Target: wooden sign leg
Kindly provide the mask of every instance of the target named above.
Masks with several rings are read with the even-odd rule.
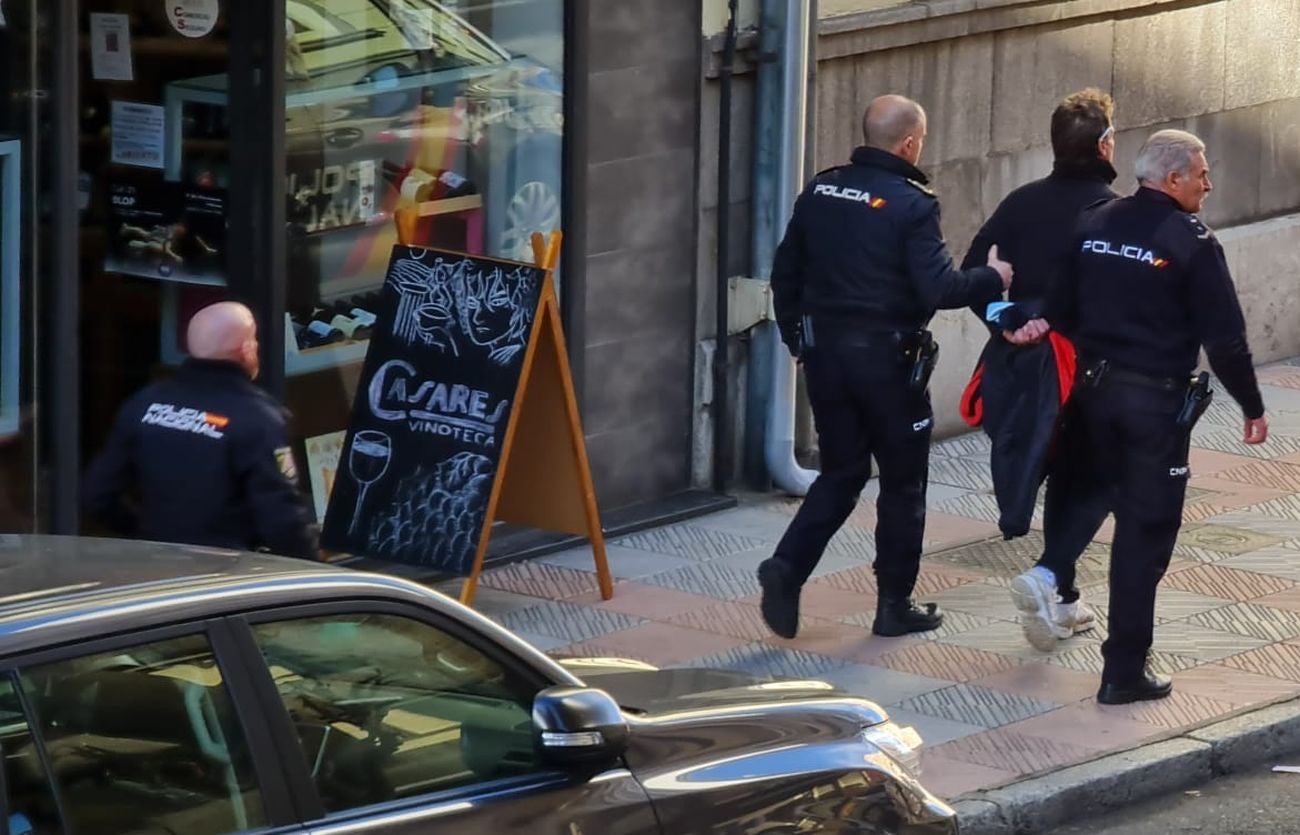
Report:
[[[484,563],[490,538],[491,524],[491,514],[489,514],[484,530],[480,538],[473,565],[470,573],[463,582],[462,589],[459,600],[463,604],[467,606],[472,605],[477,589],[478,582]]]
[[[614,586],[572,380],[552,277],[560,255],[561,234],[553,233],[548,240],[535,233],[531,242],[538,265],[546,272],[535,324],[524,359],[516,403],[501,451],[501,473],[493,487],[474,565],[462,588],[461,602],[469,606],[473,600],[487,551],[492,524],[501,521],[588,537],[591,546],[602,599],[612,599]]]

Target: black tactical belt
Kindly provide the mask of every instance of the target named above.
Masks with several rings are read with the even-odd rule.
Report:
[[[1107,373],[1107,377],[1118,382],[1144,386],[1169,391],[1179,391],[1185,389],[1188,384],[1188,379],[1180,380],[1176,378],[1156,377],[1120,369],[1111,368]]]
[[[1104,381],[1112,381],[1170,392],[1184,392],[1189,384],[1189,378],[1159,377],[1114,367],[1105,360],[1084,362],[1081,367],[1085,379],[1092,379],[1096,385]]]

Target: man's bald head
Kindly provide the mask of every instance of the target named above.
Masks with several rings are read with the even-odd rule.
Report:
[[[927,131],[927,121],[925,111],[917,102],[900,95],[891,94],[878,97],[871,102],[863,116],[863,129],[865,145],[889,152],[906,160],[914,165],[919,161],[921,147]]]
[[[255,379],[259,370],[256,321],[249,307],[236,302],[220,302],[202,309],[192,317],[188,325],[187,338],[189,352],[195,359],[234,362],[240,365]]]

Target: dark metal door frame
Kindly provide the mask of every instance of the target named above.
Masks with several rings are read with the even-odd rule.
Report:
[[[48,450],[50,466],[49,528],[55,534],[76,534],[79,527],[80,422],[80,220],[78,206],[78,180],[80,141],[78,0],[57,0],[52,12],[51,42],[52,91],[52,167],[50,270],[47,295],[37,287],[38,307],[51,311],[45,321],[50,331],[38,391],[44,391],[50,441],[42,446]]]
[[[232,177],[228,209],[228,287],[231,297],[249,304],[257,316],[261,348],[261,383],[272,395],[283,399],[285,383],[284,352],[287,281],[285,177],[285,3],[281,0],[227,4],[230,25],[229,90]]]

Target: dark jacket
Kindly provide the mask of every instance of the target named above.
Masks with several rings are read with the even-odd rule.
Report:
[[[1212,233],[1195,215],[1185,212],[1169,195],[1143,187],[1136,194],[1085,210],[1072,247],[1073,251],[1050,294],[1047,317],[1052,326],[1073,339],[1083,363],[1105,360],[1114,368],[1155,378],[1186,379],[1197,365],[1199,349],[1204,346],[1211,366],[1228,393],[1240,404],[1247,419],[1263,416],[1264,408],[1247,342],[1244,319],[1221,245]]]
[[[1009,292],[1009,300],[1022,304],[1032,304],[1039,313],[1054,274],[1070,252],[1075,226],[1083,209],[1100,201],[1119,197],[1109,186],[1118,176],[1110,163],[1098,158],[1088,163],[1057,163],[1050,175],[1017,188],[1006,196],[973,239],[962,265],[964,269],[984,264],[991,245],[998,244],[1000,257],[1014,265],[1015,277]],[[1000,299],[1001,293],[993,293],[979,300],[972,308],[983,322],[986,303]]]
[[[265,549],[284,555],[307,557],[315,552],[307,510],[297,486],[297,473],[288,439],[287,411],[251,382],[244,371],[234,363],[187,361],[172,379],[151,385],[130,399],[119,412],[106,447],[90,467],[83,484],[82,501],[88,512],[103,519],[119,533],[152,540],[241,549]]]
[[[986,265],[965,271],[956,270],[941,235],[939,203],[920,170],[888,152],[866,147],[855,150],[850,164],[825,171],[815,177],[799,197],[784,238],[776,253],[771,281],[778,324],[785,344],[798,354],[800,316],[839,321],[861,333],[914,331],[926,324],[937,309],[959,308],[1001,291],[1001,281],[996,271]]]
[[[1028,533],[1038,490],[1045,475],[1063,401],[1059,370],[1064,363],[1073,366],[1073,348],[1063,340],[1046,341],[1034,346],[1014,346],[1004,340],[999,329],[990,327],[991,336],[978,364],[983,412],[983,427],[992,442],[990,468],[1000,512],[999,527],[1007,539]],[[1058,163],[1051,174],[1010,192],[974,238],[963,266],[985,262],[990,245],[997,244],[1000,256],[1014,264],[1016,274],[1008,298],[1040,315],[1053,276],[1071,253],[1076,225],[1085,207],[1118,196],[1109,188],[1117,173],[1107,161],[1097,159],[1086,164]],[[987,304],[1001,297],[993,294],[971,307],[982,322]]]

